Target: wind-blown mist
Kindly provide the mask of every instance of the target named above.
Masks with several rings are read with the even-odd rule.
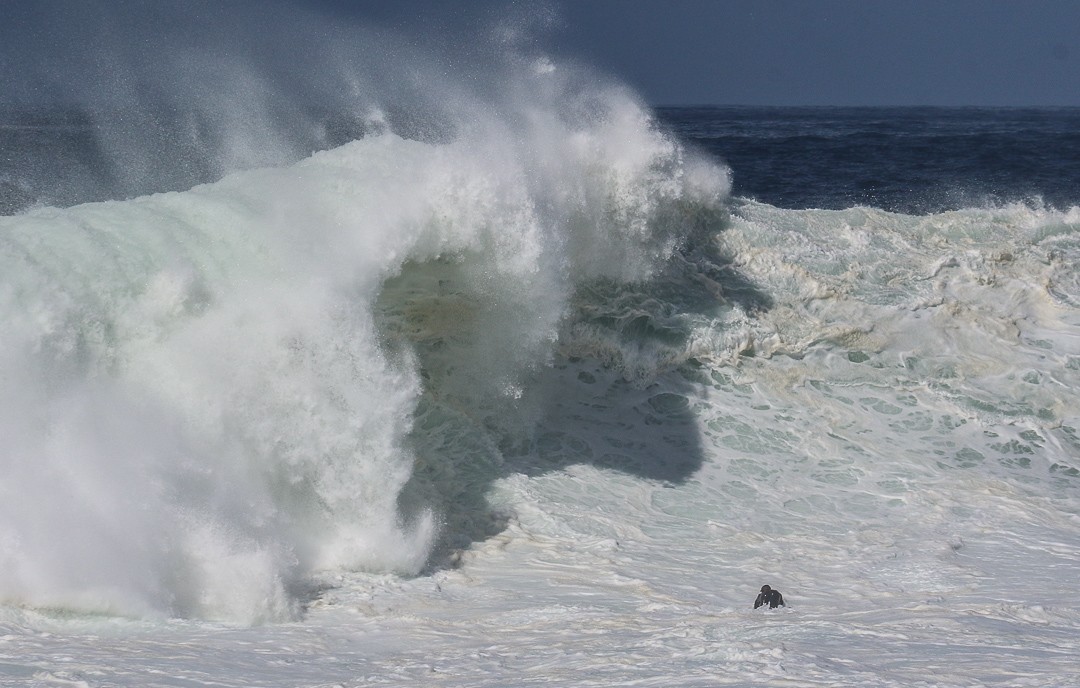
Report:
[[[628,92],[497,41],[484,51],[491,61],[483,74],[389,49],[386,38],[366,31],[342,35],[311,17],[295,17],[301,29],[262,72],[256,28],[226,45],[232,12],[179,16],[187,31],[210,30],[192,44],[173,37],[151,55],[120,38],[126,29],[96,15],[90,26],[116,37],[94,51],[106,65],[70,94],[93,122],[111,196],[174,189],[168,193],[60,208],[38,207],[0,221],[0,311],[6,327],[0,348],[0,472],[0,599],[16,604],[142,616],[192,616],[250,622],[294,616],[312,571],[341,568],[416,573],[459,524],[440,502],[456,488],[413,476],[417,405],[470,417],[483,405],[520,397],[523,384],[550,359],[574,290],[588,281],[645,279],[664,263],[693,223],[718,221],[728,184],[725,171],[700,163],[654,126],[649,114]],[[473,443],[450,441],[444,460],[468,464]],[[301,53],[322,68],[286,64]],[[163,20],[138,13],[132,22]]]
[[[520,13],[517,18],[475,18],[470,41],[438,33],[421,37],[367,21],[362,25],[331,14],[321,15],[286,2],[253,3],[101,1],[13,3],[5,8],[0,59],[7,76],[0,112],[4,117],[2,135],[12,138],[0,181],[49,206],[188,188],[240,169],[293,163],[315,151],[335,147],[382,127],[416,140],[447,140],[478,98],[492,106],[509,95],[511,72],[519,67],[532,29],[544,23],[544,12]],[[28,151],[37,133],[48,155]]]

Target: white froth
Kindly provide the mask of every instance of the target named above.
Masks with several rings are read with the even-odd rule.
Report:
[[[789,211],[746,201],[727,207],[728,171],[689,156],[622,89],[574,86],[565,70],[535,64],[500,102],[458,102],[452,135],[422,142],[383,132],[285,167],[249,170],[185,192],[0,218],[0,315],[0,683],[18,685],[416,686],[607,685],[1063,685],[1074,678],[1080,637],[1074,572],[1080,563],[1080,333],[1078,214],[1018,206],[911,217],[870,209]],[[787,608],[753,611],[751,602],[764,582],[784,592]]]
[[[134,616],[190,617],[251,623],[292,617],[300,607],[296,594],[317,570],[367,570],[415,574],[425,566],[440,532],[441,506],[402,494],[411,480],[423,494],[425,477],[413,478],[415,442],[410,436],[419,398],[463,404],[520,398],[527,377],[548,361],[575,284],[602,276],[645,277],[672,251],[680,229],[654,220],[671,203],[720,202],[727,187],[681,181],[685,154],[626,93],[617,90],[592,99],[588,113],[564,112],[534,97],[497,118],[478,103],[455,139],[432,144],[383,133],[314,155],[290,167],[249,170],[188,191],[58,210],[42,209],[0,220],[6,281],[0,295],[7,330],[1,350],[4,502],[0,509],[0,597],[12,604]],[[411,350],[428,335],[388,330],[390,315],[405,304],[410,324],[424,301],[398,304],[382,293],[388,280],[424,272],[426,265],[453,265],[454,283],[434,288],[462,301],[463,322],[438,325],[433,335],[442,343],[447,325],[459,331],[440,364]]]
[[[1080,626],[1072,579],[1080,560],[1078,475],[1076,311],[1045,287],[1062,269],[1040,252],[1061,249],[1068,232],[1058,232],[1048,247],[1036,216],[1013,211],[1028,227],[1003,239],[995,215],[971,210],[962,262],[954,242],[932,237],[935,224],[956,226],[951,217],[909,218],[862,210],[828,214],[750,206],[715,240],[736,246],[747,274],[777,297],[772,308],[741,315],[737,303],[715,311],[725,324],[751,327],[756,346],[734,359],[702,348],[728,339],[690,336],[698,365],[668,353],[656,360],[650,383],[629,385],[617,371],[588,360],[558,362],[534,379],[522,400],[542,407],[531,444],[500,450],[509,470],[488,495],[487,506],[510,516],[500,530],[464,551],[459,567],[412,578],[335,571],[320,579],[327,586],[296,623],[242,629],[202,623],[139,623],[7,609],[0,621],[0,672],[11,681],[161,686],[210,680],[225,686],[362,685],[496,686],[533,679],[549,685],[817,685],[887,686],[1066,685],[1074,673]],[[240,548],[214,555],[225,540],[212,535],[200,548],[223,581],[209,589],[237,600],[273,593],[230,574],[266,566],[266,553]],[[438,400],[428,400],[420,419],[451,454],[459,441],[478,453],[492,451]],[[411,302],[418,351],[427,364],[441,361],[422,346],[439,331],[454,341],[463,318],[438,319],[422,300]],[[459,267],[446,265],[388,286],[392,302],[422,285],[460,281]],[[763,582],[783,591],[786,609],[754,612],[749,605]],[[854,214],[865,230],[855,249],[843,244]],[[470,312],[466,291],[442,296]],[[892,247],[903,239],[910,252],[904,260]],[[687,331],[706,328],[697,311]],[[813,224],[816,242],[798,239]]]

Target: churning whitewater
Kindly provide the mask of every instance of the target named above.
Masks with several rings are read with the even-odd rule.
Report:
[[[289,110],[289,134],[272,130],[274,107],[245,118],[215,112],[213,97],[143,142],[100,120],[111,110],[91,101],[84,115],[0,124],[36,161],[58,136],[104,137],[109,158],[82,196],[40,180],[78,177],[0,168],[0,341],[0,686],[644,685],[1060,686],[1075,680],[1080,642],[1080,273],[1080,197],[1070,196],[1072,113],[1043,113],[1034,132],[1021,112],[836,113],[652,112],[627,88],[509,41],[481,81],[412,56],[392,88],[379,93],[380,68],[344,81],[364,97],[332,104],[348,135]],[[802,140],[865,158],[861,141],[887,142],[900,153],[866,173],[874,179],[929,150],[966,151],[971,126],[1031,151],[1052,173],[1015,182],[1021,196],[914,212],[863,204],[785,207],[731,190],[738,175],[707,149],[735,120],[755,151]],[[276,91],[233,64],[223,86],[245,85],[256,110]],[[752,610],[761,584],[782,590],[786,608]],[[791,168],[814,194],[838,182]],[[963,171],[973,179],[991,156],[981,151]],[[1050,203],[1027,192],[1056,179]],[[394,46],[393,36],[367,34],[374,46]],[[186,157],[206,148],[224,159]]]
[[[690,158],[673,139],[651,128],[648,113],[618,93],[594,104],[603,112],[569,123],[550,110],[521,113],[511,137],[507,122],[477,122],[446,145],[406,140],[386,130],[286,167],[245,171],[189,191],[59,209],[41,208],[2,220],[4,429],[3,596],[12,603],[126,615],[190,616],[251,621],[292,617],[295,591],[312,571],[338,568],[417,573],[426,563],[439,536],[440,506],[424,499],[401,502],[426,431],[414,430],[419,403],[427,416],[513,402],[536,369],[549,365],[573,290],[586,282],[643,279],[671,256],[690,213],[720,215],[727,173]],[[436,461],[466,461],[471,447],[450,447]],[[437,489],[418,479],[410,492]]]

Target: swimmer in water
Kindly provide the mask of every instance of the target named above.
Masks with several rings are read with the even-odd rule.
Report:
[[[779,606],[785,606],[782,594],[777,590],[772,589],[769,585],[763,585],[754,603],[754,608],[756,609],[763,605],[769,605],[769,608],[775,608]]]

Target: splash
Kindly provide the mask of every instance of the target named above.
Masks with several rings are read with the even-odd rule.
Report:
[[[0,472],[0,599],[13,604],[145,617],[193,617],[255,623],[293,617],[314,571],[352,569],[414,574],[424,568],[440,536],[441,512],[413,477],[420,400],[449,399],[464,414],[472,404],[512,402],[550,358],[574,289],[589,280],[643,280],[669,259],[702,208],[720,208],[728,190],[727,173],[697,160],[656,127],[649,112],[622,86],[594,81],[572,66],[515,52],[503,45],[497,83],[478,92],[461,85],[472,75],[432,78],[429,64],[414,86],[429,96],[401,112],[394,97],[381,100],[357,83],[365,106],[347,111],[364,136],[289,164],[229,153],[223,179],[186,190],[59,209],[41,208],[0,220],[1,308],[6,327],[0,354]],[[216,141],[262,143],[262,130],[242,129]],[[207,106],[218,124],[244,119]]]

